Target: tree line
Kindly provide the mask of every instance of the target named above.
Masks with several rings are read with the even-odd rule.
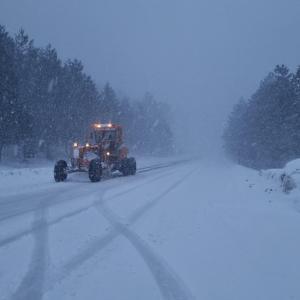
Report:
[[[13,146],[17,151],[16,155],[25,159],[42,155],[50,159],[55,157],[61,151],[68,148],[71,142],[77,139],[83,139],[91,123],[101,121],[119,123],[124,126],[126,140],[134,151],[150,154],[162,154],[172,152],[173,144],[173,136],[170,125],[170,110],[166,104],[155,100],[151,94],[147,93],[143,99],[134,101],[128,98],[119,98],[115,91],[108,83],[99,90],[92,78],[84,72],[82,63],[76,59],[63,62],[58,56],[56,49],[49,45],[43,48],[35,46],[33,40],[21,29],[15,36],[11,36],[4,27],[0,25],[0,161],[4,149]]]
[[[267,75],[261,83],[259,87],[249,100],[240,100],[234,107],[229,117],[224,133],[224,144],[226,152],[237,162],[246,166],[258,169],[283,167],[285,163],[293,159],[300,157],[300,66],[294,74],[284,65],[277,65],[274,70]]]

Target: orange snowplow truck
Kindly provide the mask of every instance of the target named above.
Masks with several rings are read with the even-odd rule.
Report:
[[[104,124],[97,123],[92,125],[87,141],[82,146],[78,142],[74,142],[72,152],[71,162],[69,166],[65,160],[57,161],[54,168],[54,178],[56,182],[65,181],[69,173],[84,172],[88,173],[89,179],[93,182],[99,182],[103,176],[108,177],[112,176],[113,172],[121,172],[124,176],[133,175],[136,173],[136,160],[132,157],[128,158],[128,148],[123,143],[123,134],[122,127],[119,125],[110,123]]]

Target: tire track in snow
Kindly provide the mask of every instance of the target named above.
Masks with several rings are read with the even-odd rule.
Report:
[[[56,218],[49,222],[45,223],[42,225],[40,224],[37,226],[32,225],[31,228],[21,231],[0,240],[0,248],[4,246],[13,242],[17,241],[23,237],[33,233],[33,232],[37,230],[42,226],[47,226],[49,227],[58,224],[64,220],[70,218],[74,217],[82,213],[95,206],[95,202],[91,204],[87,205]],[[155,181],[159,180],[164,177],[174,172],[167,172],[162,174],[146,182],[132,187],[109,197],[108,200],[111,200],[120,196],[128,193],[140,187]],[[75,199],[73,196],[73,200],[81,197],[83,196],[77,196]],[[46,198],[49,199],[49,195],[48,197],[44,197]],[[63,202],[62,200],[61,203]]]
[[[55,191],[55,195],[51,194],[45,195],[44,191],[36,194],[30,195],[22,195],[9,196],[10,200],[0,201],[0,223],[12,218],[34,212],[39,206],[41,201],[44,201],[44,206],[51,207],[69,201],[74,200],[74,196],[68,197],[61,197],[66,194],[73,193],[72,187],[66,185],[61,188]],[[181,160],[175,162],[158,164],[141,168],[136,172],[139,174],[147,172],[154,171],[159,169],[163,169],[187,162],[189,160]],[[90,186],[85,185],[80,187],[90,192]],[[32,199],[27,200],[26,196],[30,197]],[[78,196],[75,198],[79,198],[83,196]],[[58,197],[55,198],[56,194]]]
[[[59,223],[66,219],[73,217],[86,211],[91,208],[91,205],[89,205],[73,211],[57,218],[50,222],[40,223],[36,223],[31,226],[32,227],[28,229],[17,233],[1,240],[0,241],[0,248],[4,246],[13,242],[17,241],[23,237],[33,233],[39,230],[43,227],[49,227]]]
[[[66,187],[60,191],[56,194],[49,194],[41,197],[28,199],[23,199],[18,203],[13,203],[15,202],[3,204],[0,205],[0,223],[10,219],[24,215],[30,213],[34,213],[37,209],[38,211],[42,205],[45,209],[46,208],[68,202],[69,201],[74,200],[74,197],[67,197],[71,190]]]
[[[137,173],[142,173],[151,171],[163,168],[174,166],[191,161],[191,159],[182,159],[182,160],[170,162],[168,163],[162,163],[149,166],[146,166],[138,169]]]
[[[16,300],[24,299],[35,300],[40,300],[47,289],[51,286],[67,276],[84,262],[113,241],[120,233],[113,228],[102,238],[98,240],[82,253],[64,265],[63,272],[51,282],[45,281],[48,257],[48,226],[56,224],[67,218],[72,217],[83,212],[91,207],[96,205],[97,201],[91,205],[79,209],[59,217],[51,222],[47,222],[46,217],[48,208],[52,206],[67,201],[59,201],[60,198],[69,192],[64,189],[59,191],[58,197],[54,203],[46,203],[46,200],[51,200],[52,195],[48,195],[39,199],[39,202],[30,203],[30,209],[26,208],[16,214],[10,214],[10,216],[2,216],[7,218],[13,217],[27,213],[34,212],[34,220],[30,229],[20,232],[1,241],[0,242],[0,247],[15,241],[29,234],[33,234],[35,242],[34,248],[30,264],[29,269],[16,291],[12,296],[11,299]],[[123,195],[143,186],[160,179],[168,175],[173,172],[167,172],[148,181],[111,196],[106,200],[110,200]],[[173,164],[169,165],[165,165],[164,168],[175,165]],[[141,173],[147,171],[141,169]],[[150,208],[153,205],[145,205]],[[133,219],[139,219],[136,215]],[[139,213],[140,217],[144,213]],[[155,166],[153,170],[157,169]]]
[[[102,204],[99,207],[99,211],[101,208],[101,212],[116,230],[117,234],[121,235],[126,238],[137,251],[143,259],[150,271],[164,299],[169,300],[189,300],[193,298],[189,290],[184,283],[176,273],[158,254],[154,252],[152,248],[132,230],[125,224],[121,223],[115,215]]]
[[[56,273],[51,279],[47,287],[47,291],[54,285],[59,282],[68,277],[69,275],[86,261],[95,255],[100,251],[110,244],[113,240],[119,236],[119,234],[112,226],[105,235],[89,243],[88,247],[87,247],[77,255],[72,258],[64,264],[61,271]],[[124,195],[129,193],[144,186],[168,176],[175,172],[171,171],[173,172],[168,172],[164,173],[141,184],[137,185],[111,196],[106,199],[108,201]],[[158,197],[154,198],[152,202],[156,202],[160,199],[162,194],[161,193]],[[95,207],[100,200],[96,200],[90,207]],[[104,196],[105,190],[103,194]]]
[[[111,224],[116,230],[120,234],[128,240],[137,251],[143,259],[151,272],[157,284],[164,299],[169,300],[188,300],[193,299],[192,294],[181,279],[171,267],[157,254],[152,249],[147,243],[126,224],[124,224],[120,221],[118,216],[113,213],[105,204],[103,198],[98,203],[97,209]],[[172,185],[163,193],[153,201],[150,202],[134,212],[131,217],[129,224],[133,223],[136,221],[160,200],[166,195],[175,189],[179,185],[184,182],[186,178],[193,174],[195,170],[189,173],[189,174],[177,181]]]
[[[36,228],[33,235],[34,239],[34,249],[31,258],[31,260],[28,271],[22,281],[13,295],[11,299],[14,300],[41,300],[43,296],[43,291],[48,261],[48,229],[46,225],[47,223],[47,210],[43,205],[40,209],[36,210],[32,227]]]
[[[45,198],[40,199],[39,207],[36,207],[31,229],[25,230],[0,241],[0,247],[15,241],[29,234],[33,234],[35,244],[31,260],[28,271],[14,294],[9,298],[13,300],[41,300],[45,291],[49,289],[49,285],[45,280],[48,256],[48,229],[50,225],[54,225],[64,220],[64,219],[73,217],[95,206],[95,202],[91,204],[59,217],[48,223],[46,218],[47,214],[48,206],[44,206]],[[63,272],[56,278],[55,283],[67,277],[69,273],[68,269],[74,269],[80,265],[85,261],[87,256],[89,257],[96,253],[94,247],[90,247],[85,253],[76,257],[76,263],[73,261],[70,262],[69,266],[65,267],[65,271]],[[164,177],[169,175],[174,172],[167,171],[152,179],[118,193],[108,198],[110,200],[131,192],[132,191],[150,183],[159,180]],[[119,235],[117,231],[113,231],[94,245],[98,253],[99,246],[103,248],[107,245]],[[101,191],[102,198],[107,189],[107,188]]]
[[[56,283],[61,281],[70,275],[75,270],[85,262],[98,253],[111,243],[115,239],[121,235],[128,239],[140,254],[149,268],[153,276],[159,287],[164,299],[171,300],[187,300],[194,299],[185,285],[175,272],[156,254],[154,252],[144,241],[131,230],[128,228],[135,223],[153,207],[165,196],[181,184],[199,168],[196,168],[189,172],[182,178],[176,181],[160,194],[133,212],[129,218],[128,224],[122,224],[116,216],[111,219],[112,214],[104,205],[103,197],[95,202],[96,209],[98,207],[99,212],[111,223],[112,227],[108,233],[94,241],[84,250],[64,264],[61,272],[54,276],[47,287],[47,290],[51,289]],[[119,194],[105,200],[107,201],[118,196],[122,196],[122,193]],[[150,182],[144,183],[149,184]]]

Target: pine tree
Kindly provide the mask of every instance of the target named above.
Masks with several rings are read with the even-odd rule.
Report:
[[[288,161],[300,156],[299,146],[300,142],[299,138],[300,134],[299,130],[300,126],[298,117],[300,112],[299,107],[299,96],[296,88],[299,83],[297,77],[290,73],[289,69],[283,65],[278,65],[261,83],[258,89],[246,104],[239,103],[234,109],[229,119],[224,135],[225,147],[232,157],[236,160],[245,165],[256,168],[268,168],[281,167]]]
[[[17,82],[17,97],[22,115],[20,118],[20,123],[19,138],[17,143],[22,149],[23,158],[26,159],[34,156],[37,151],[37,137],[34,131],[38,126],[35,122],[36,110],[36,100],[37,80],[38,76],[37,71],[39,70],[38,63],[38,49],[34,47],[34,43],[25,32],[22,28],[14,38],[15,46],[15,59]]]
[[[14,43],[12,38],[10,38],[4,27],[0,26],[0,160],[1,162],[3,146],[11,144],[15,141],[17,135],[18,125],[18,117],[17,113],[18,111],[16,95],[17,81],[15,71],[15,67],[14,58],[15,48]]]
[[[101,115],[104,119],[103,122],[108,122],[112,121],[114,122],[118,122],[120,118],[120,104],[118,99],[114,90],[110,85],[109,83],[106,83],[101,93],[100,98],[101,111]]]

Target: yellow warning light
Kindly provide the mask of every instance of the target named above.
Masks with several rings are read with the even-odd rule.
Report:
[[[94,125],[96,128],[101,128],[101,124],[98,123]]]

